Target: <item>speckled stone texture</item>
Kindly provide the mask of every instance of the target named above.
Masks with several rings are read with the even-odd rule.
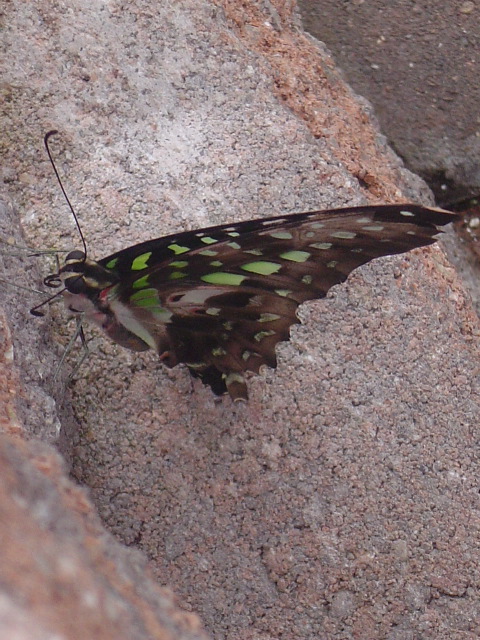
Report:
[[[369,99],[374,106],[383,131],[410,168],[426,179],[435,193],[437,201],[446,205],[480,193],[480,118],[479,114],[480,88],[478,80],[480,69],[480,5],[472,0],[397,0],[391,3],[380,0],[341,2],[334,0],[300,0],[299,4],[306,27],[313,35],[326,43],[354,89]]]
[[[279,368],[250,380],[250,404],[234,406],[229,399],[218,400],[183,369],[166,370],[151,353],[131,354],[89,331],[91,356],[78,373],[69,393],[51,380],[55,364],[45,364],[46,389],[75,413],[67,417],[60,448],[70,458],[74,476],[89,489],[105,525],[120,541],[144,551],[160,584],[172,587],[183,607],[197,613],[216,640],[423,639],[477,638],[479,631],[478,376],[479,368],[478,319],[441,248],[435,247],[395,258],[386,258],[359,270],[324,300],[301,307],[302,326],[293,329],[291,342],[278,348]],[[66,186],[82,223],[92,259],[132,244],[171,232],[257,216],[339,206],[408,200],[430,202],[424,183],[404,169],[374,125],[368,104],[353,95],[323,48],[300,31],[292,4],[277,2],[168,2],[49,3],[41,1],[8,5],[5,39],[11,61],[3,74],[7,190],[22,217],[31,245],[78,248],[78,238],[41,146],[42,133],[54,127],[62,132],[52,145]],[[11,327],[18,353],[38,348],[26,326],[57,343],[48,353],[58,355],[74,329],[61,307],[52,307],[45,321],[17,312]],[[63,376],[75,366],[76,352],[64,364]],[[46,274],[55,266],[44,259],[37,268]],[[29,275],[21,262],[16,273]]]
[[[172,593],[158,585],[145,557],[138,551],[127,549],[106,532],[85,491],[69,480],[65,463],[52,446],[43,441],[53,438],[58,417],[52,421],[55,410],[54,400],[40,385],[42,370],[51,359],[41,360],[44,355],[41,338],[32,344],[26,334],[27,323],[20,313],[21,306],[2,289],[0,309],[0,638],[7,640],[146,640],[208,640],[198,616],[181,610]],[[3,240],[7,221],[12,236],[19,240],[18,226],[10,215],[14,212],[0,201],[0,226]],[[59,411],[63,424],[68,424],[68,411]],[[2,279],[12,273],[7,265],[2,265]],[[40,337],[34,327],[32,336]],[[39,363],[31,361],[36,353]]]

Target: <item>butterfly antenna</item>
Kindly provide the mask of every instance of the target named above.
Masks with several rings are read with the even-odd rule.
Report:
[[[59,184],[66,201],[70,209],[72,214],[82,242],[84,248],[85,260],[87,255],[87,249],[86,242],[79,223],[77,216],[69,199],[64,188],[57,169],[50,150],[49,145],[49,140],[53,135],[58,134],[58,130],[50,130],[44,137],[44,144],[50,161]]]

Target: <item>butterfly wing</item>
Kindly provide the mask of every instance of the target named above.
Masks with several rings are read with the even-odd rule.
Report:
[[[136,245],[99,261],[100,266],[115,272],[118,282],[109,294],[111,308],[117,322],[155,348],[168,367],[185,362],[193,375],[200,377],[218,394],[228,391],[234,399],[248,397],[243,374],[247,371],[258,372],[263,365],[276,366],[275,346],[280,341],[288,340],[290,325],[299,322],[296,316],[297,306],[308,299],[322,298],[333,285],[343,282],[354,269],[377,257],[399,253],[433,243],[439,228],[457,217],[449,212],[412,205],[387,205],[312,212],[219,226],[178,234]]]

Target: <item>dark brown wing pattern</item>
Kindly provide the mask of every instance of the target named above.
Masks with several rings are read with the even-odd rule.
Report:
[[[304,301],[323,297],[332,286],[343,282],[354,269],[378,257],[405,252],[434,242],[440,227],[452,221],[456,216],[450,212],[413,205],[385,205],[315,212],[219,226],[171,236],[132,247],[101,261],[102,266],[113,270],[119,277],[116,294],[122,306],[136,313],[139,320],[154,336],[156,347],[162,360],[169,366],[185,362],[193,375],[199,377],[218,394],[228,392],[233,399],[247,398],[247,389],[243,374],[247,371],[259,372],[261,365],[276,367],[275,345],[280,341],[288,340],[290,326],[298,321],[295,309]],[[117,311],[117,319],[122,324],[122,311]]]

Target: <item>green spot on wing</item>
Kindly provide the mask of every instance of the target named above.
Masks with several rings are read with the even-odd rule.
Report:
[[[162,307],[158,306],[153,306],[149,310],[152,315],[154,315],[157,320],[164,323],[167,323],[172,319],[173,313],[166,309]]]
[[[206,236],[201,238],[201,242],[205,243],[206,244],[213,244],[218,242],[218,240],[208,236]]]
[[[230,242],[226,244],[231,248],[236,250],[240,250],[241,248],[241,246],[236,242]]]
[[[137,289],[142,289],[146,288],[149,284],[148,281],[149,275],[146,275],[134,281],[132,285],[132,288]]]
[[[230,273],[222,272],[215,272],[201,276],[201,280],[205,282],[210,284],[221,285],[229,285],[238,286],[244,281],[246,277],[239,275]]]
[[[270,336],[275,335],[275,331],[270,331],[264,330],[266,331],[261,331],[255,334],[254,336],[254,340],[258,342],[260,342],[265,338]]]
[[[119,258],[118,257],[111,260],[106,264],[106,268],[109,269],[114,269],[116,266],[119,260]]]
[[[276,294],[282,297],[288,297],[292,292],[291,290],[283,289],[276,289],[274,290]]]
[[[274,321],[280,319],[281,315],[280,317],[278,314],[270,313],[267,312],[265,313],[260,314],[259,322],[269,322]]]
[[[273,238],[280,239],[291,240],[293,237],[291,233],[286,231],[271,231],[273,232],[269,232],[266,234]]]
[[[276,273],[281,269],[281,265],[273,262],[265,261],[257,261],[248,263],[241,266],[241,269],[250,272],[261,275],[270,275]]]
[[[176,268],[182,268],[188,266],[188,261],[173,261],[169,263],[169,266]]]
[[[332,232],[330,235],[333,237],[341,239],[351,239],[355,238],[357,234],[355,232],[345,231],[335,231],[337,232]]]
[[[208,249],[205,249],[198,252],[199,255],[210,257],[214,257],[214,256],[218,255],[218,251],[216,251]]]
[[[314,243],[309,245],[310,247],[315,248],[321,250],[328,250],[333,246],[332,243],[324,242],[326,243]]]
[[[132,262],[131,269],[136,271],[138,270],[142,270],[147,268],[147,263],[152,254],[152,252],[147,252],[145,253],[140,255],[135,258]]]
[[[187,277],[187,274],[183,272],[177,271],[175,271],[171,273],[168,279],[170,280],[174,280],[183,278]]]
[[[175,243],[170,244],[172,245],[168,245],[168,249],[169,249],[174,252],[175,255],[179,255],[186,252],[190,251],[189,247],[182,246]]]
[[[154,307],[158,307],[159,305],[158,293],[156,289],[152,288],[147,289],[143,289],[131,295],[129,299],[130,303],[136,306],[145,308]]]
[[[307,252],[303,251],[298,251],[295,250],[286,252],[280,254],[280,258],[291,261],[300,263],[305,262],[308,260],[311,254]]]

